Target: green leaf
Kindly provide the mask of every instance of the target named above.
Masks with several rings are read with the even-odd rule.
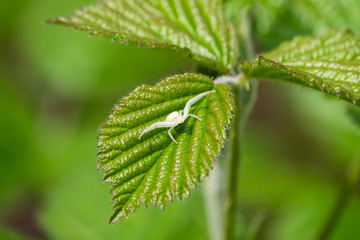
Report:
[[[111,192],[113,196],[114,212],[110,220],[113,223],[125,218],[143,203],[147,206],[152,204],[164,209],[168,201],[172,201],[176,197],[182,200],[190,195],[190,191],[209,174],[209,169],[213,167],[214,162],[223,148],[233,111],[233,102],[228,87],[222,84],[214,86],[212,79],[202,75],[188,73],[167,78],[154,86],[143,85],[122,100],[119,104],[115,106],[107,122],[101,126],[99,138],[99,169],[106,171],[104,180],[112,183]],[[184,123],[179,125],[171,132],[178,144],[171,140],[168,134],[168,128],[161,128],[148,132],[139,141],[138,137],[143,130],[155,122],[162,121],[172,112],[182,110],[188,100],[203,92],[215,89],[217,91],[202,98],[191,107],[190,113],[201,117],[202,122],[190,116]]]
[[[284,81],[295,83],[323,91],[324,92],[359,105],[360,100],[360,35],[356,35],[349,31],[341,30],[333,30],[319,37],[299,37],[290,42],[286,42],[276,49],[266,54],[265,57],[259,55],[257,63],[243,63],[239,65],[247,77],[262,78]]]
[[[48,21],[48,23],[60,24],[77,29],[90,32],[91,35],[110,37],[115,41],[126,44],[130,43],[145,47],[158,48],[169,48],[173,50],[184,54],[190,58],[200,62],[212,65],[222,71],[227,72],[235,65],[238,55],[238,49],[235,31],[231,23],[225,20],[222,13],[222,1],[218,0],[104,0],[97,4],[88,6],[81,10],[77,11],[69,17],[58,17]]]

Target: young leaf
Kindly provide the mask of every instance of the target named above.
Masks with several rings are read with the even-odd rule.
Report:
[[[113,196],[114,212],[109,222],[113,223],[125,218],[143,203],[147,206],[152,205],[158,205],[162,210],[168,202],[177,197],[181,200],[190,195],[190,191],[209,174],[209,169],[212,168],[215,160],[222,150],[233,111],[233,102],[228,87],[222,84],[214,86],[212,79],[202,75],[188,73],[167,78],[154,86],[142,85],[116,105],[106,123],[101,126],[99,138],[99,169],[106,171],[104,180],[112,183],[111,192]],[[140,140],[138,139],[141,132],[155,122],[162,121],[172,112],[182,110],[188,100],[203,92],[216,89],[216,92],[207,95],[191,106],[190,113],[199,117],[202,121],[192,117],[188,118],[184,123],[180,124],[171,132],[178,144],[173,141],[168,134],[168,128],[159,128],[144,134]]]
[[[233,67],[238,56],[238,48],[236,40],[236,35],[232,24],[224,19],[222,12],[222,1],[218,0],[103,0],[100,3],[88,6],[81,10],[79,10],[69,17],[59,17],[49,20],[48,23],[60,24],[84,31],[88,31],[92,35],[104,36],[112,38],[121,43],[132,43],[147,47],[152,47],[169,48],[173,50],[184,54],[193,59],[202,63],[204,62],[226,72]]]
[[[360,101],[360,35],[355,35],[349,31],[339,30],[333,30],[319,37],[300,37],[296,38],[292,41],[285,43],[276,49],[266,54],[265,57],[259,55],[257,63],[243,63],[239,66],[247,77],[274,79],[274,80],[287,81],[314,88],[359,105]]]

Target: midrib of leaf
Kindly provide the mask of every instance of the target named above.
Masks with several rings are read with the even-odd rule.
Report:
[[[77,11],[71,16],[66,18],[61,17],[48,21],[52,23],[60,24],[91,32],[89,34],[110,37],[125,43],[135,43],[141,46],[152,47],[166,47],[182,53],[199,62],[216,68],[221,72],[228,72],[234,65],[238,56],[238,49],[235,31],[231,23],[225,20],[222,13],[221,1],[213,0],[105,0],[97,4],[89,6],[81,10]]]
[[[106,174],[104,180],[112,183],[112,190],[114,205],[114,212],[110,221],[115,222],[125,218],[143,202],[146,206],[154,204],[164,208],[168,202],[177,197],[181,200],[190,195],[190,190],[207,176],[214,163],[215,157],[219,155],[226,137],[226,130],[229,125],[232,114],[232,101],[228,88],[221,84],[214,87],[212,79],[196,74],[186,74],[171,77],[154,86],[142,86],[138,88],[115,107],[107,122],[101,128],[99,147],[99,169],[105,170]],[[202,92],[211,90],[216,88],[216,92],[208,95],[192,106],[190,112],[200,117],[202,121],[189,117],[186,121],[175,128],[172,132],[179,144],[175,144],[168,135],[167,128],[157,129],[146,134],[138,141],[138,136],[144,128],[158,121],[164,120],[169,113],[183,109],[186,102],[191,98]],[[136,101],[145,99],[146,101]]]
[[[164,155],[159,159],[155,161],[158,163],[152,162],[154,164],[146,174],[145,172],[142,182],[138,183],[148,187],[149,189],[153,189],[153,200],[163,208],[165,201],[169,201],[171,198],[171,193],[167,192],[166,197],[163,194],[166,182],[162,182],[161,179],[167,177],[165,176],[171,169],[170,165],[172,157],[170,157],[175,155],[176,145],[170,142],[170,149],[166,151]],[[185,164],[180,164],[185,161],[180,159],[174,161],[180,163],[179,173],[183,175],[182,177],[172,176],[168,178],[173,180],[170,182],[170,186],[173,181],[174,190],[172,194],[176,192],[181,196],[185,197],[189,195],[190,191],[191,185],[184,186],[183,180],[185,179],[189,182],[195,182],[195,180],[191,178],[191,170],[195,167],[191,160],[190,155]],[[190,140],[190,135],[182,135],[178,136],[179,146],[178,153],[178,158],[186,152],[188,151],[191,139]],[[130,197],[134,197],[138,194],[138,199],[146,198],[147,189],[139,187]],[[147,205],[151,204],[151,199],[144,203]],[[122,171],[128,171],[127,167]],[[185,127],[185,132],[187,129],[191,127]],[[165,148],[166,146],[161,145],[160,147]],[[194,121],[192,118],[190,121]],[[164,151],[158,151],[162,153]],[[187,170],[185,169],[187,164]],[[155,156],[154,160],[157,158]]]

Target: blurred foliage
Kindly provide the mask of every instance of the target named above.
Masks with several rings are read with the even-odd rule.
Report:
[[[357,107],[353,106],[349,106],[348,111],[348,113],[349,115],[356,125],[360,126],[360,109]]]
[[[12,232],[7,229],[5,229],[0,226],[0,239],[5,240],[19,240],[26,239],[20,236],[16,233]]]
[[[296,1],[288,0],[246,0],[242,1],[236,0],[227,0],[225,6],[226,14],[233,18],[237,16],[239,9],[245,5],[251,4],[254,22],[255,35],[260,47],[258,50],[262,52],[271,50],[285,40],[291,40],[294,36],[303,35],[319,35],[331,28],[347,28],[356,32],[360,32],[360,16],[358,12],[360,8],[360,2],[357,0],[344,0],[340,1],[334,0],[300,0]]]
[[[96,128],[105,120],[115,101],[137,86],[144,83],[151,84],[166,76],[191,70],[193,66],[184,59],[172,55],[165,50],[157,51],[123,46],[98,38],[87,38],[85,34],[58,27],[43,25],[45,20],[57,15],[68,15],[74,10],[93,2],[89,0],[70,1],[20,0],[18,1],[0,1],[0,123],[2,127],[2,135],[0,147],[0,239],[18,239],[16,231],[29,237],[46,239],[207,239],[206,218],[200,190],[194,191],[193,196],[182,203],[174,202],[163,213],[157,208],[141,209],[127,220],[115,225],[107,225],[107,219],[111,212],[110,195],[105,199],[110,185],[101,183],[101,174],[96,172]],[[241,169],[241,211],[245,224],[249,224],[260,210],[265,212],[266,218],[259,227],[258,239],[313,239],[322,227],[344,182],[344,172],[360,145],[360,131],[347,115],[348,104],[296,86],[269,84],[265,82],[260,87],[259,98],[247,128],[244,160]],[[258,52],[263,52],[296,35],[319,33],[330,27],[348,27],[356,32],[360,31],[359,1],[353,0],[310,0],[293,1],[287,0],[257,0],[252,9]],[[358,192],[351,199],[331,239],[353,239],[360,236],[360,198]],[[226,3],[236,16],[237,8],[227,4],[236,4],[241,7],[243,3],[230,0]]]

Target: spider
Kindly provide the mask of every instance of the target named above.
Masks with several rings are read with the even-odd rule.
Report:
[[[211,91],[204,92],[196,96],[188,101],[185,106],[184,110],[176,111],[175,111],[171,113],[166,117],[165,121],[162,121],[154,123],[148,127],[143,130],[138,139],[139,139],[139,141],[143,134],[144,134],[153,130],[157,128],[169,128],[168,133],[171,139],[177,144],[179,144],[177,142],[172,135],[171,132],[176,126],[182,123],[190,116],[202,121],[198,116],[189,113],[190,109],[191,106],[205,96],[211,93],[213,93],[217,91],[213,90]]]

